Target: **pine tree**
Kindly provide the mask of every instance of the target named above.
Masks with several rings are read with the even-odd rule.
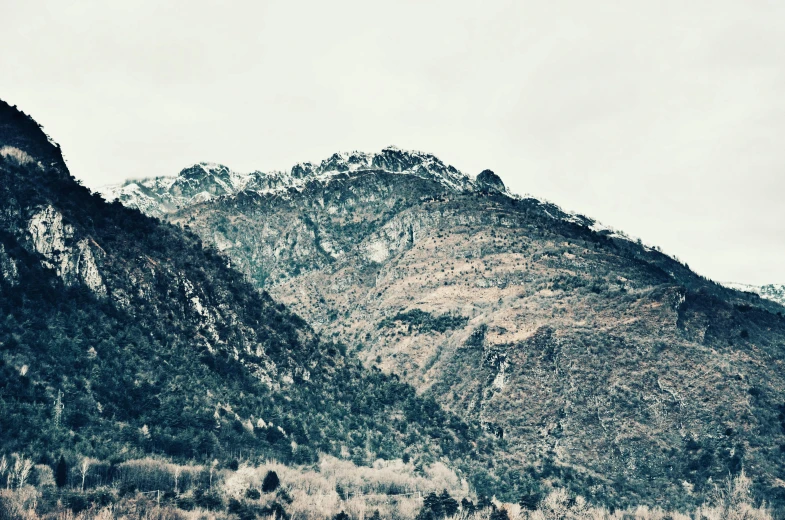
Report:
[[[55,477],[56,485],[60,488],[64,487],[67,482],[67,467],[66,462],[63,456],[61,455],[56,467],[55,473]]]
[[[450,496],[446,488],[441,494],[439,498],[442,511],[442,516],[446,517],[450,517],[456,514],[458,510],[459,506],[458,502]]]

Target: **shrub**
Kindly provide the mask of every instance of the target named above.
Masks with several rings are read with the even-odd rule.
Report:
[[[260,510],[260,516],[270,516],[277,520],[289,520],[290,516],[285,510],[282,505],[277,502],[272,502]]]
[[[271,470],[266,475],[262,484],[262,492],[269,493],[275,491],[279,487],[280,483],[279,477],[276,472]]]
[[[509,516],[507,512],[507,510],[502,508],[503,509],[497,509],[492,512],[490,516],[490,520],[509,520]]]

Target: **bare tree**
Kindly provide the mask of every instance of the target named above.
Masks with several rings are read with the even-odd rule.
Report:
[[[209,475],[209,488],[212,489],[213,480],[213,476],[215,471],[218,464],[218,460],[216,459],[214,460],[213,460],[210,466]]]
[[[16,483],[16,488],[19,489],[23,487],[27,480],[32,469],[33,465],[32,461],[26,458],[22,455],[15,454],[15,463],[12,471],[13,475],[13,479]]]
[[[80,473],[82,480],[81,488],[84,493],[85,487],[85,482],[87,474],[91,465],[91,459],[84,457],[79,467]]]
[[[4,454],[0,460],[0,477],[1,477],[5,474],[8,469],[8,462]],[[7,483],[10,488],[10,473],[9,475],[9,479]]]
[[[179,480],[181,475],[182,469],[179,465],[175,467],[173,472],[174,480],[174,490],[177,495],[179,495],[180,491],[179,490]]]

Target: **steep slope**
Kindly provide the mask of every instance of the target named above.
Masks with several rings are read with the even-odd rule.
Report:
[[[274,178],[299,179],[274,191],[248,187],[235,194],[184,207],[166,217],[216,245],[250,278],[296,310],[323,333],[352,345],[363,359],[401,377],[464,418],[503,439],[508,454],[495,463],[531,477],[563,482],[578,478],[596,499],[613,488],[622,502],[667,500],[676,504],[703,498],[718,480],[744,469],[754,477],[758,493],[768,500],[783,501],[785,430],[783,391],[785,387],[785,321],[781,305],[721,287],[692,273],[687,266],[580,216],[566,214],[553,204],[509,195],[499,176],[487,170],[474,180],[452,169],[411,176],[423,154],[395,150],[397,164],[411,165],[404,171],[384,165],[330,169],[328,158],[315,175],[298,176],[299,168]]]
[[[321,451],[364,464],[379,458],[407,457],[425,463],[442,458],[468,471],[472,464],[484,464],[482,455],[473,463],[469,457],[478,444],[490,448],[492,440],[439,408],[432,400],[417,397],[412,387],[376,370],[364,370],[339,344],[323,341],[299,318],[248,283],[214,248],[207,247],[194,235],[92,194],[72,179],[58,149],[31,118],[0,101],[0,415],[0,453],[22,452],[46,464],[63,451],[115,462],[146,453],[158,453],[181,459],[274,459],[304,463],[313,462]]]

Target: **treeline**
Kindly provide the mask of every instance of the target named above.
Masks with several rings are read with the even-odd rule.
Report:
[[[293,467],[275,463],[252,466],[242,464],[233,469],[216,465],[203,466],[174,464],[163,460],[149,458],[125,462],[113,468],[84,458],[73,468],[61,459],[55,467],[26,465],[23,456],[0,458],[0,477],[11,475],[0,495],[0,520],[102,520],[134,518],[164,520],[198,519],[207,520],[254,520],[262,518],[281,520],[687,520],[774,520],[767,507],[753,504],[749,479],[743,474],[717,485],[710,499],[691,511],[668,511],[644,506],[613,510],[592,505],[581,496],[542,484],[540,490],[524,494],[518,502],[504,502],[473,493],[454,472],[439,464],[420,469],[400,461],[378,462],[371,468],[354,466],[349,462],[325,456],[314,466]],[[416,491],[400,494],[401,480],[409,482]],[[19,469],[28,468],[26,478],[20,478]]]

